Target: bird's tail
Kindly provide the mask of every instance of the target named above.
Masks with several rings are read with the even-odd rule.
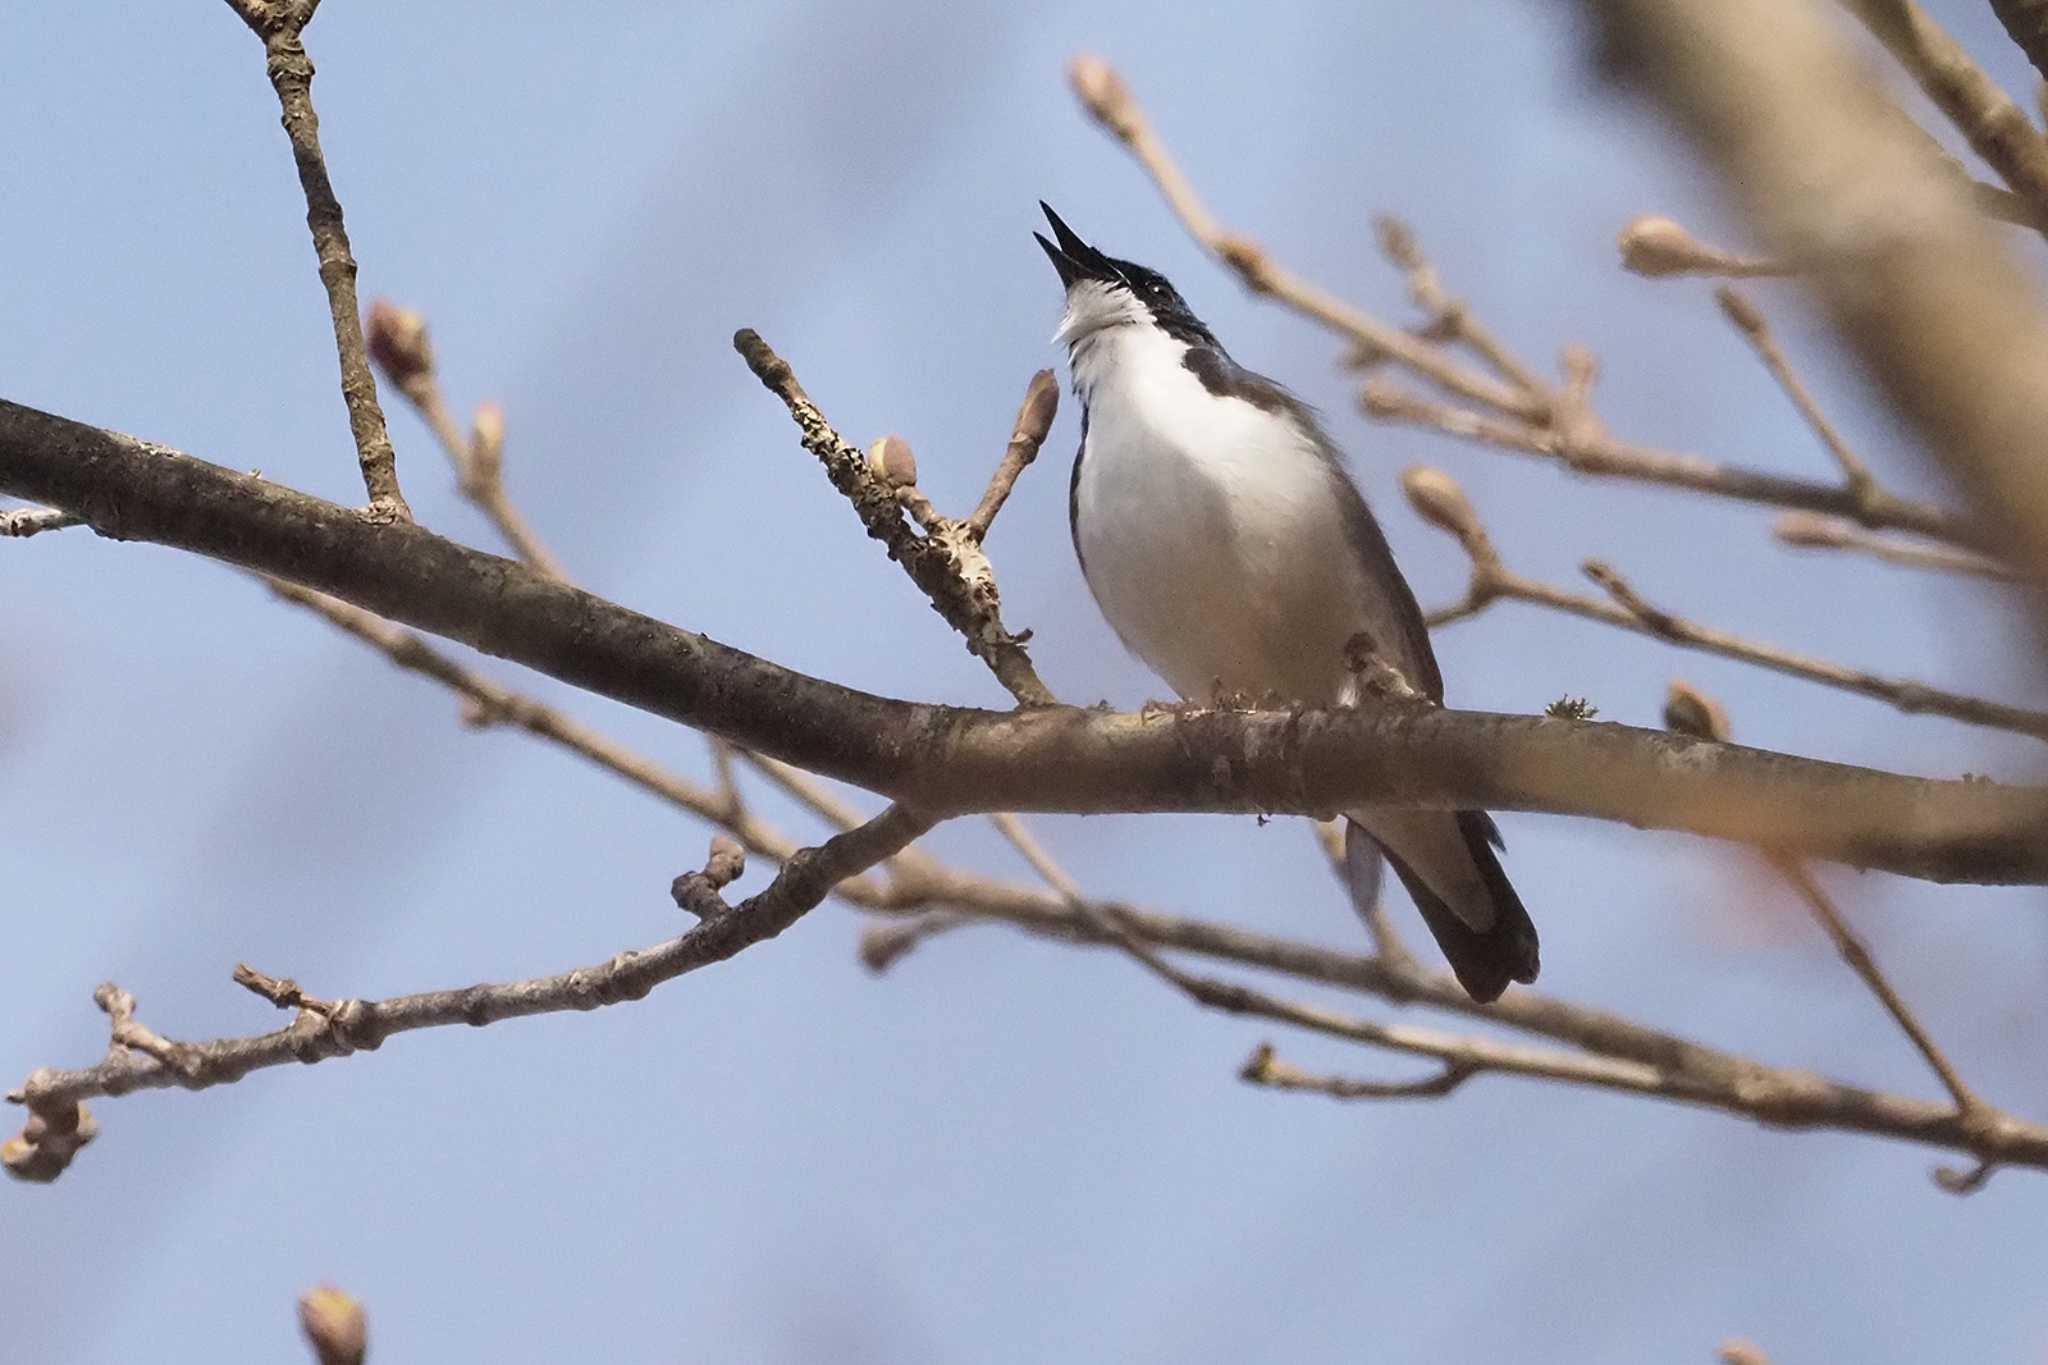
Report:
[[[1383,854],[1408,891],[1461,985],[1472,998],[1483,1003],[1498,999],[1511,981],[1534,982],[1539,970],[1539,948],[1536,928],[1502,869],[1496,853],[1501,841],[1491,817],[1482,811],[1455,812],[1457,831],[1484,887],[1492,911],[1487,929],[1475,930],[1395,850],[1384,845],[1355,820],[1347,821],[1347,864],[1355,898],[1367,898],[1376,893],[1379,857]]]

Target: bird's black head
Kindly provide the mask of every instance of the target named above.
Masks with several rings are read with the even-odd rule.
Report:
[[[1057,240],[1051,242],[1042,234],[1033,234],[1053,264],[1068,295],[1069,313],[1061,335],[1070,341],[1105,326],[1149,320],[1168,333],[1193,344],[1213,345],[1215,340],[1164,275],[1136,263],[1109,257],[1084,241],[1042,200],[1041,206]]]

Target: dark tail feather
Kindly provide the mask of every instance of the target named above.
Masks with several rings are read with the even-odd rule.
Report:
[[[1354,883],[1360,882],[1360,868],[1372,868],[1375,877],[1377,856],[1383,854],[1410,894],[1461,985],[1474,1000],[1485,1003],[1497,1000],[1511,981],[1534,982],[1540,966],[1536,929],[1501,867],[1495,851],[1501,840],[1490,816],[1483,812],[1459,812],[1457,817],[1468,846],[1491,893],[1495,914],[1494,925],[1484,933],[1471,929],[1399,859],[1387,853],[1357,823],[1347,822],[1347,861]]]

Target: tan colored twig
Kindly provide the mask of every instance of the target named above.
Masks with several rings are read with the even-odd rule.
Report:
[[[1847,520],[1804,513],[1788,513],[1777,520],[1772,531],[1780,542],[1797,547],[1852,550],[1908,567],[1976,577],[2004,583],[2025,583],[2025,576],[1993,558],[1944,544],[1901,539],[1866,529]]]
[[[435,354],[423,315],[378,298],[371,304],[366,327],[368,353],[382,373],[410,403],[435,436],[456,472],[459,491],[490,520],[520,559],[546,574],[566,580],[568,575],[557,558],[509,498],[503,483],[504,419],[502,408],[492,402],[478,406],[470,431],[464,432],[450,414],[441,386]]]
[[[1428,316],[1422,332],[1428,339],[1465,345],[1509,383],[1539,404],[1538,414],[1547,413],[1555,400],[1549,384],[1530,366],[1520,360],[1499,336],[1473,313],[1465,301],[1449,293],[1410,225],[1394,215],[1379,215],[1374,220],[1375,234],[1383,254],[1404,274],[1412,301]]]
[[[319,0],[228,0],[229,6],[264,43],[267,73],[281,106],[283,125],[291,146],[307,208],[307,220],[318,260],[320,279],[327,294],[344,398],[361,473],[370,501],[368,513],[375,521],[411,520],[411,512],[398,486],[393,449],[368,360],[360,319],[355,283],[357,271],[344,224],[342,208],[333,188],[319,140],[319,123],[310,97],[314,68],[301,37]]]
[[[2048,739],[2048,712],[2019,707],[1856,669],[1705,626],[1647,602],[1614,568],[1598,560],[1586,561],[1583,571],[1608,594],[1608,601],[1534,580],[1506,567],[1470,503],[1454,480],[1441,471],[1417,466],[1403,473],[1404,489],[1420,515],[1459,540],[1472,564],[1466,594],[1457,602],[1426,615],[1432,627],[1472,618],[1498,600],[1525,602],[1873,698],[1909,714],[1938,714],[1969,723]]]
[[[1444,347],[1383,322],[1338,299],[1277,264],[1263,248],[1246,237],[1228,231],[1214,218],[1170,155],[1120,75],[1101,58],[1080,55],[1069,64],[1069,81],[1086,110],[1130,151],[1154,181],[1190,235],[1236,273],[1247,290],[1275,298],[1374,355],[1386,355],[1453,393],[1529,420],[1540,420],[1545,410],[1540,398],[1461,363]]]
[[[1905,499],[1880,489],[1859,500],[1840,484],[1790,478],[1754,468],[1724,464],[1698,455],[1666,451],[1597,434],[1568,439],[1559,431],[1440,403],[1380,378],[1366,383],[1360,396],[1364,410],[1374,418],[1424,427],[1492,447],[1554,460],[1575,473],[1657,484],[1752,503],[1856,518],[1869,527],[1906,531],[1981,550],[1990,542],[1977,523],[1931,504]]]
[[[1272,1089],[1322,1094],[1341,1100],[1376,1100],[1444,1097],[1476,1073],[1474,1069],[1456,1061],[1446,1062],[1434,1076],[1406,1082],[1377,1082],[1309,1072],[1277,1059],[1271,1043],[1260,1043],[1240,1071],[1240,1078],[1248,1083]]]
[[[1011,634],[1001,622],[999,594],[991,567],[969,522],[953,522],[928,511],[927,534],[920,536],[905,519],[897,488],[879,474],[866,455],[836,433],[783,360],[752,329],[741,329],[733,344],[765,387],[782,400],[803,433],[803,446],[822,462],[832,483],[852,504],[871,537],[883,542],[931,603],[1022,706],[1052,705],[1053,696],[1037,675],[1023,646],[1028,634]],[[1036,386],[1027,397],[1027,407],[1044,399]]]
[[[236,1081],[255,1069],[322,1061],[378,1047],[393,1036],[420,1029],[457,1025],[475,1026],[544,1013],[593,1009],[642,998],[667,981],[721,961],[786,930],[822,901],[835,885],[894,855],[931,828],[931,820],[893,805],[875,819],[791,856],[767,888],[736,906],[724,908],[716,893],[737,876],[744,862],[731,842],[715,838],[704,872],[678,877],[674,895],[700,915],[699,922],[679,936],[646,949],[623,952],[599,964],[549,976],[421,993],[382,1000],[315,1001],[296,986],[245,966],[236,969],[237,982],[297,1014],[290,1026],[269,1033],[175,1046],[168,1061],[153,1054],[141,1062],[125,1053],[81,1070],[37,1069],[7,1099],[27,1107],[33,1117],[64,1116],[86,1099],[158,1088],[204,1089]]]
[[[297,1306],[302,1329],[319,1365],[363,1365],[367,1352],[367,1324],[365,1311],[354,1297],[333,1286],[319,1286],[301,1296]]]
[[[967,532],[976,543],[984,539],[1021,474],[1035,459],[1049,432],[1058,408],[1058,386],[1053,370],[1043,369],[1034,374],[1021,405],[1003,456],[980,502],[963,524]]]
[[[1839,0],[1878,39],[1983,159],[2030,208],[2033,225],[2048,223],[2048,141],[1990,75],[1915,0]]]
[[[0,538],[27,538],[41,533],[85,524],[82,517],[56,509],[40,507],[28,507],[0,511]]]
[[[1879,967],[1873,956],[1801,859],[1766,847],[1763,857],[1795,891],[1827,935],[1838,954],[1876,998],[1953,1099],[1958,1123],[1965,1129],[1992,1129],[2011,1117],[1985,1102],[1963,1081],[1957,1070]],[[1682,681],[1671,684],[1664,707],[1665,724],[1674,730],[1717,742],[1728,742],[1732,734],[1727,712],[1718,702]],[[1939,1167],[1934,1176],[1940,1187],[1958,1194],[1973,1192],[1988,1179],[1993,1162],[1984,1157],[1970,1173]]]
[[[1769,372],[1841,468],[1849,494],[1861,507],[1878,488],[1869,468],[1822,411],[1790,363],[1763,314],[1749,298],[1729,285],[1716,289],[1716,298],[1723,315],[1744,336]]]
[[[1420,964],[1386,913],[1380,881],[1375,881],[1369,895],[1361,895],[1351,879],[1344,827],[1346,822],[1341,818],[1317,821],[1314,826],[1316,839],[1334,875],[1366,929],[1376,957],[1397,974],[1420,971]]]

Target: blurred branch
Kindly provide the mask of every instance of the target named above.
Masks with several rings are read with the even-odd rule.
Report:
[[[371,305],[366,328],[368,354],[434,434],[454,468],[460,492],[490,520],[521,560],[552,577],[568,579],[564,567],[508,497],[503,481],[504,417],[496,403],[478,407],[470,432],[463,432],[450,414],[440,384],[435,355],[423,316],[378,298]]]
[[[1860,508],[1879,490],[1869,469],[1823,412],[1793,368],[1763,314],[1747,296],[1728,285],[1716,289],[1716,299],[1725,317],[1745,338],[1783,391],[1841,468],[1846,490]]]
[[[101,533],[180,547],[314,588],[386,617],[527,665],[570,684],[704,730],[810,771],[853,782],[935,816],[1006,811],[1245,811],[1316,814],[1368,804],[1447,809],[1547,810],[1752,842],[1773,839],[1805,855],[1942,880],[2048,880],[2048,793],[1979,783],[1928,781],[1609,724],[1395,707],[1270,712],[1181,707],[1126,716],[1066,706],[991,712],[885,699],[806,676],[631,611],[514,563],[467,549],[411,524],[369,525],[349,510],[167,449],[0,401],[0,491],[75,512]]]
[[[1992,558],[1945,545],[1904,540],[1870,531],[1844,520],[1803,513],[1788,513],[1775,523],[1774,534],[1784,544],[1806,548],[1827,548],[1859,551],[1904,566],[1984,578],[2005,583],[2025,583],[2024,576]]]
[[[198,1043],[144,1042],[122,1033],[120,1016],[115,1016],[115,1052],[98,1065],[71,1071],[38,1068],[8,1100],[28,1107],[33,1121],[60,1127],[90,1098],[173,1086],[195,1091],[233,1082],[252,1071],[294,1062],[311,1063],[375,1049],[392,1036],[420,1029],[461,1024],[473,1026],[544,1013],[588,1010],[642,998],[659,985],[722,960],[784,931],[821,902],[836,884],[892,856],[931,828],[932,820],[893,805],[875,819],[793,855],[766,889],[729,909],[717,894],[740,875],[745,856],[732,841],[715,837],[704,870],[677,878],[675,899],[703,916],[688,932],[647,949],[623,952],[600,964],[527,980],[427,992],[379,1001],[317,999],[289,981],[241,965],[235,981],[280,1007],[297,1010],[293,1024],[270,1033]],[[104,986],[96,999],[110,993],[132,1006],[132,997]]]
[[[1936,714],[1969,723],[2048,739],[2048,713],[1964,695],[1913,681],[1890,678],[1750,640],[1689,620],[1648,603],[1611,567],[1598,560],[1586,560],[1583,571],[1606,591],[1611,601],[1565,590],[1521,575],[1506,566],[1462,489],[1444,472],[1419,465],[1404,472],[1403,483],[1412,504],[1426,520],[1456,537],[1470,558],[1471,572],[1466,594],[1458,603],[1427,614],[1432,627],[1469,619],[1500,599],[1521,601],[1880,700],[1910,714]]]
[[[1940,27],[1914,0],[1839,0],[1877,38],[1965,138],[1972,148],[2031,208],[2035,224],[2048,223],[2048,143],[2022,111],[1952,36]]]
[[[1697,240],[1683,225],[1665,216],[1641,215],[1626,224],[1616,240],[1622,266],[1628,272],[1647,278],[1694,276],[1737,278],[1784,276],[1795,273],[1796,267],[1788,263],[1735,253]]]
[[[1877,964],[1873,956],[1801,860],[1766,847],[1765,860],[1787,881],[1816,919],[1845,963],[1856,973],[1933,1072],[1954,1102],[1957,1122],[1967,1128],[1989,1130],[2012,1120],[2011,1116],[1984,1102],[1966,1083]],[[1665,724],[1673,730],[1720,742],[1730,739],[1730,727],[1725,707],[1684,683],[1674,682],[1669,689],[1664,711]],[[1964,1174],[1945,1167],[1936,1171],[1937,1184],[1954,1193],[1968,1193],[1982,1186],[1994,1162],[1984,1157],[1974,1173]]]
[[[319,141],[319,122],[310,97],[314,68],[302,42],[302,30],[313,16],[319,0],[228,0],[229,6],[264,43],[267,73],[281,106],[283,125],[290,144],[307,207],[307,218],[329,307],[340,371],[341,387],[361,473],[370,498],[369,515],[378,521],[411,521],[411,514],[398,484],[393,449],[369,364],[359,318],[355,282],[357,269]]]
[[[1879,91],[1811,4],[1785,0],[1587,0],[1615,70],[1667,107],[1745,205],[1769,250],[1808,266],[1801,276],[1832,316],[1837,332],[1942,463],[1961,476],[1996,540],[1971,547],[1995,550],[2038,580],[2048,569],[2048,411],[2038,400],[2040,376],[2048,371],[2048,331],[2034,281],[1991,233],[1926,136]],[[2038,209],[2048,205],[2048,167],[2037,132],[2013,125],[2018,112],[1990,101],[1975,72],[1956,67],[1942,35],[1906,0],[1847,0],[1999,170]]]

